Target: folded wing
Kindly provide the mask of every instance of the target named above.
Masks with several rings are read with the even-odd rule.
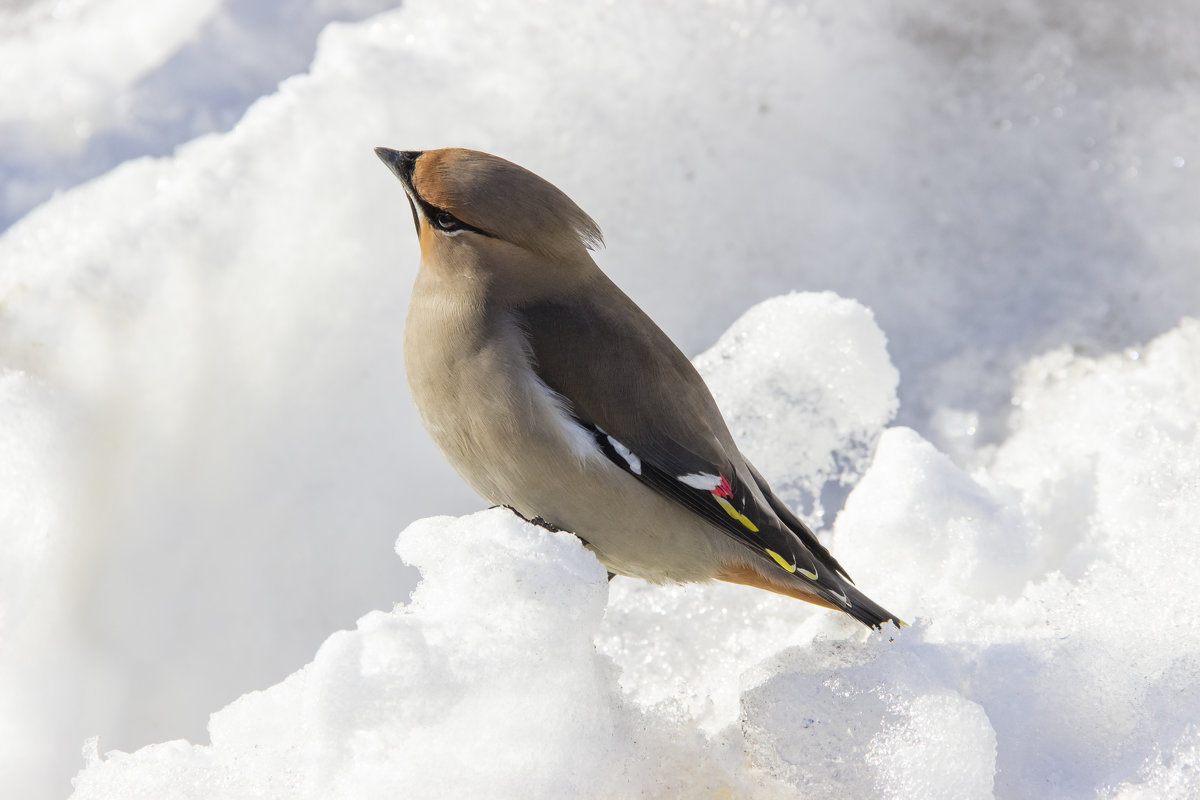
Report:
[[[543,381],[566,400],[580,425],[589,431],[606,457],[647,486],[708,521],[747,549],[748,560],[758,565],[752,572],[768,576],[763,584],[750,572],[727,579],[757,585],[843,610],[872,627],[894,617],[854,588],[844,570],[803,523],[776,497],[760,474],[739,453],[709,390],[686,356],[618,289],[605,279],[600,285],[561,300],[547,300],[520,308],[518,318],[528,337],[536,370]],[[630,324],[631,318],[641,316],[641,324]]]

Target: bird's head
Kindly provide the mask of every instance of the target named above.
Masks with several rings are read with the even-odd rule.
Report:
[[[504,159],[482,152],[457,148],[422,151],[398,151],[377,146],[375,153],[399,177],[409,200],[424,262],[482,265],[484,269],[507,272],[515,269],[560,270],[567,265],[591,262],[586,252],[602,242],[597,224],[562,191],[534,173]]]

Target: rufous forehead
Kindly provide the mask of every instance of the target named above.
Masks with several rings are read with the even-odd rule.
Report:
[[[470,151],[453,148],[426,151],[417,159],[413,175],[413,186],[419,196],[427,203],[454,213],[461,204],[456,197],[456,179],[466,166]]]
[[[441,151],[425,151],[416,161],[412,178],[413,186],[420,198],[436,206],[441,207],[445,192],[443,186],[444,169],[439,169],[445,159]]]

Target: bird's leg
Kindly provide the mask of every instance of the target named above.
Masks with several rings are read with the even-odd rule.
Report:
[[[537,526],[553,532],[568,532],[539,516],[531,518],[527,517],[510,505],[504,504],[489,507],[492,508],[504,508],[510,511],[525,521]]]
[[[539,516],[531,518],[526,517],[512,506],[505,504],[491,506],[490,508],[504,508],[510,511],[525,521],[553,532],[568,532]],[[588,542],[577,534],[573,534],[583,543],[585,547],[589,546]],[[607,575],[610,582],[617,574],[608,571]]]

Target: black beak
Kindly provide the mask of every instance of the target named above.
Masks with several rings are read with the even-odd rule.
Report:
[[[422,155],[422,151],[398,151],[383,147],[377,147],[373,149],[380,159],[400,180],[407,189],[411,189],[411,182],[416,160]]]
[[[422,155],[422,151],[398,151],[383,147],[377,147],[373,150],[380,159],[399,179],[403,185],[413,218],[414,226],[419,238],[420,234],[420,222],[416,204],[414,202],[415,191],[412,185],[412,176],[416,160]]]

